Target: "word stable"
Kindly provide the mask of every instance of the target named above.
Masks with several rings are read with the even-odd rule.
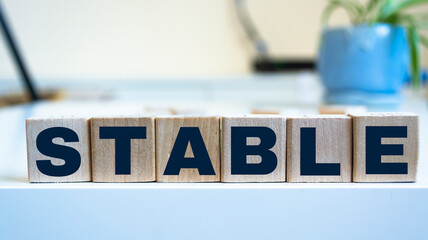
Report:
[[[277,115],[210,116],[172,116],[162,117],[140,116],[117,117],[68,118],[30,119],[26,120],[27,136],[28,170],[30,182],[153,182],[344,182],[416,182],[418,155],[418,115],[410,113],[362,113],[343,115],[323,115],[292,117]]]

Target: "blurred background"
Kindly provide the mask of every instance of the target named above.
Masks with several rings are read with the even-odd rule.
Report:
[[[251,0],[243,1],[221,0],[124,0],[120,1],[82,0],[2,0],[3,12],[27,69],[38,91],[53,91],[62,90],[61,98],[86,99],[100,96],[100,88],[116,89],[129,86],[135,91],[139,82],[142,90],[155,86],[157,91],[163,87],[168,88],[170,81],[179,81],[188,84],[190,89],[198,81],[219,81],[226,89],[229,79],[231,84],[237,79],[244,81],[268,75],[267,83],[274,74],[276,81],[294,76],[292,81],[297,82],[303,81],[304,89],[315,87],[321,91],[317,96],[324,94],[315,65],[318,58],[322,29],[321,18],[322,12],[331,1],[317,0]],[[15,96],[23,91],[23,85],[3,33],[0,43],[0,95],[9,97],[4,105],[15,102]],[[329,21],[329,27],[346,26],[351,24],[348,14],[344,9],[337,9]],[[263,55],[275,60],[279,71],[266,73],[266,66],[257,65],[257,60]],[[422,47],[420,56],[423,67],[428,65],[428,51]],[[416,11],[428,11],[428,6],[416,6]],[[305,72],[303,80],[295,79],[296,73]],[[293,85],[277,85],[289,89],[297,86]],[[323,101],[322,96],[313,101]],[[249,30],[245,21],[250,21]],[[164,85],[158,84],[167,78]],[[267,70],[272,67],[268,63]],[[63,90],[70,91],[66,95]]]
[[[3,0],[3,5],[33,75],[37,78],[84,78],[97,79],[106,77],[115,79],[148,76],[178,76],[182,77],[211,75],[218,76],[252,74],[251,63],[255,53],[236,16],[234,1],[228,0],[160,0],[126,0],[122,1],[82,0],[38,0],[34,1],[16,0]],[[321,0],[248,0],[248,11],[259,31],[269,45],[270,53],[277,57],[290,57],[316,59],[319,41],[321,12],[328,2]],[[0,78],[5,79],[17,78],[13,66],[4,42],[0,49]],[[332,22],[336,24],[350,23],[345,13],[338,11]]]
[[[190,239],[197,237],[212,238],[261,239],[286,236],[292,239],[335,239],[345,235],[347,239],[428,239],[426,226],[428,177],[428,142],[428,115],[426,87],[428,60],[428,0],[119,0],[0,0],[0,48],[0,212],[7,217],[0,218],[0,239],[47,239],[51,236],[74,239],[119,237],[149,234],[151,239],[166,239],[171,233]],[[152,114],[156,115],[193,114],[237,115],[250,113],[295,114],[345,114],[365,111],[389,111],[412,112],[419,114],[420,148],[417,183],[377,184],[355,184],[235,185],[104,184],[28,184],[26,131],[25,120],[32,117],[43,118],[72,115],[80,117]],[[80,231],[70,231],[70,226],[74,226]]]

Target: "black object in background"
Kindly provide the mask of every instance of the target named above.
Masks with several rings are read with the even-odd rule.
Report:
[[[6,42],[10,50],[16,66],[18,69],[20,76],[29,95],[31,100],[34,101],[39,99],[38,95],[33,85],[31,78],[23,61],[21,57],[21,55],[13,37],[7,22],[6,19],[2,6],[1,1],[0,2],[0,24],[4,34]]]
[[[316,64],[314,60],[310,59],[286,59],[266,58],[261,59],[255,59],[253,62],[253,70],[256,72],[267,72],[265,73],[273,72],[290,71],[311,70],[311,71],[316,69]]]

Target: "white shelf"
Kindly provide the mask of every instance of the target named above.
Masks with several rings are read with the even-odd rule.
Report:
[[[402,110],[420,114],[420,153],[418,177],[416,183],[253,183],[57,183],[29,184],[27,179],[24,120],[29,117],[70,114],[81,115],[114,113],[119,114],[141,113],[145,106],[162,106],[162,104],[123,100],[107,102],[84,102],[43,103],[19,106],[0,110],[0,193],[0,239],[170,239],[174,237],[178,239],[353,239],[428,239],[427,217],[428,213],[428,148],[428,114],[425,102],[409,97]],[[233,96],[240,100],[226,106],[220,101],[207,99],[192,105],[206,108],[216,113],[244,112],[253,107],[245,97]],[[317,112],[315,106],[296,109],[296,104],[278,104],[289,111]],[[279,88],[276,96],[281,96]],[[183,105],[190,106],[187,101]],[[174,101],[177,106],[181,103]]]
[[[278,238],[283,239],[426,239],[428,232],[426,225],[428,191],[427,186],[416,183],[404,184],[300,184],[283,183],[273,184],[231,184],[213,183],[181,184],[161,183],[127,184],[80,183],[66,184],[22,184],[2,186],[0,190],[0,207],[3,216],[0,220],[0,239],[59,239],[97,239],[126,239],[130,238],[145,239],[262,239]]]

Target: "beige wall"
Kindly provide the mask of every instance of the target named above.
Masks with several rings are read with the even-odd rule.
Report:
[[[120,78],[158,76],[190,76],[246,74],[250,72],[249,64],[253,52],[237,22],[231,0],[98,0],[3,0],[4,4],[26,58],[34,75],[38,78]],[[320,29],[319,20],[326,1],[320,0],[249,0],[249,11],[263,36],[269,44],[272,55],[279,56],[315,57]],[[11,77],[15,75],[4,45],[0,44],[0,78]],[[338,12],[331,21],[333,25],[348,23],[345,12]]]

